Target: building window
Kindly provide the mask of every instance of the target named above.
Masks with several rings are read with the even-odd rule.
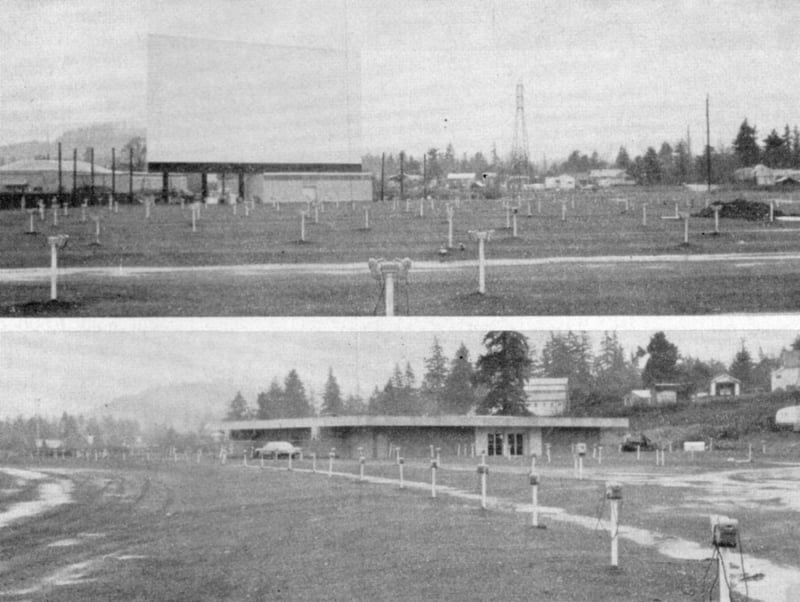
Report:
[[[524,454],[523,445],[523,435],[520,433],[509,433],[507,437],[508,441],[508,445],[509,455],[514,456],[520,456]]]
[[[503,438],[501,433],[488,433],[487,452],[489,456],[503,456]]]

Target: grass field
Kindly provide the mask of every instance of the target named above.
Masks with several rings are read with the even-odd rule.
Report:
[[[80,222],[80,209],[74,208],[53,227],[51,214],[35,225],[39,234],[28,235],[29,216],[19,211],[0,212],[0,310],[6,315],[146,316],[155,315],[369,315],[373,311],[379,294],[366,266],[369,257],[410,257],[416,265],[409,274],[408,307],[413,315],[536,314],[697,314],[727,312],[795,311],[800,295],[800,276],[793,256],[758,259],[761,254],[800,254],[800,228],[792,222],[754,222],[721,219],[719,236],[714,234],[714,219],[690,219],[689,246],[683,244],[683,222],[660,217],[674,215],[675,207],[701,209],[705,200],[683,189],[645,190],[624,191],[629,207],[608,193],[577,193],[563,197],[568,219],[561,221],[562,199],[551,194],[532,201],[519,206],[517,238],[506,227],[507,212],[501,201],[464,201],[455,209],[453,247],[443,258],[438,251],[447,244],[448,227],[444,202],[426,203],[424,217],[419,217],[419,201],[410,203],[408,213],[403,203],[326,204],[315,224],[313,211],[306,220],[306,241],[301,243],[298,205],[257,205],[248,217],[226,205],[204,207],[196,232],[192,232],[190,211],[175,205],[154,207],[149,221],[142,206],[122,206],[119,214],[96,208],[101,218],[100,246],[94,246],[94,221]],[[61,279],[60,304],[48,304],[47,268],[50,258],[44,235],[68,233],[69,243],[59,256],[59,266],[68,270]],[[486,295],[477,295],[477,248],[467,231],[494,228],[495,236],[487,245],[487,258],[506,265],[489,265]],[[765,192],[725,192],[710,198],[724,200],[740,196],[756,201],[775,197]],[[398,313],[406,313],[405,286],[398,287]],[[285,266],[281,269],[253,271],[232,266]],[[41,272],[25,278],[14,269],[39,267]],[[343,273],[332,273],[327,264],[350,264]],[[545,260],[529,265],[508,265],[515,260]],[[162,271],[135,271],[141,266],[177,269]],[[104,273],[80,272],[80,268],[108,268]],[[228,266],[219,270],[188,270],[206,266]],[[369,229],[364,229],[364,211],[370,211]],[[618,259],[598,263],[590,259],[608,256]],[[729,259],[710,261],[718,254],[733,254]],[[647,225],[642,225],[643,207],[647,210]]]
[[[714,590],[714,571],[707,557],[681,560],[658,553],[656,545],[637,545],[622,537],[619,570],[609,567],[609,537],[599,518],[609,516],[602,497],[605,478],[624,481],[623,527],[657,532],[659,545],[685,539],[705,547],[709,512],[721,510],[741,520],[743,552],[786,566],[796,562],[794,541],[780,535],[797,523],[799,508],[786,505],[786,494],[770,476],[776,456],[757,457],[752,465],[733,465],[721,454],[709,454],[692,460],[682,454],[670,454],[667,467],[656,469],[650,453],[637,462],[634,454],[609,453],[602,466],[587,457],[586,480],[576,481],[568,453],[538,467],[543,479],[538,503],[584,519],[585,528],[545,513],[541,519],[547,529],[532,529],[527,514],[513,511],[513,505],[530,503],[526,461],[491,461],[489,483],[490,507],[482,511],[474,496],[479,489],[472,459],[445,457],[437,482],[470,495],[444,494],[432,500],[426,484],[431,473],[424,462],[408,462],[405,478],[420,484],[400,489],[397,482],[357,482],[358,462],[338,459],[331,479],[320,461],[318,474],[309,473],[310,461],[295,462],[292,473],[283,461],[254,466],[159,462],[148,464],[68,461],[31,466],[75,482],[75,502],[51,511],[36,520],[16,523],[0,531],[0,597],[11,600],[154,600],[264,600],[479,600],[707,600]],[[743,489],[737,500],[717,491],[714,483],[735,468],[740,472],[727,480]],[[397,467],[390,463],[367,462],[366,476],[397,478]],[[773,488],[773,499],[749,504],[752,493]],[[776,575],[752,575],[752,599],[759,599],[757,586]]]

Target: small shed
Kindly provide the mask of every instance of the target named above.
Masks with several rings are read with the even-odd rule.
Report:
[[[638,405],[650,405],[652,401],[651,392],[649,389],[641,389],[637,390],[633,390],[626,394],[623,399],[623,405],[627,407],[632,407]]]
[[[709,394],[712,397],[735,397],[740,395],[741,381],[727,374],[720,374],[712,379],[710,383]]]

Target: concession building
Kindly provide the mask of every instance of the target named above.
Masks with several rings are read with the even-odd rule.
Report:
[[[443,455],[455,455],[468,452],[479,454],[485,451],[490,456],[515,457],[542,453],[545,445],[569,448],[573,443],[582,442],[589,444],[616,444],[629,428],[628,418],[606,418],[535,416],[390,416],[358,415],[266,420],[224,421],[209,426],[210,430],[220,432],[225,440],[260,445],[266,441],[285,440],[301,446],[306,451],[326,454],[333,447],[341,457],[357,457],[357,448],[362,447],[371,459],[389,459],[399,446],[405,457],[421,457],[429,454],[430,446],[440,447]]]

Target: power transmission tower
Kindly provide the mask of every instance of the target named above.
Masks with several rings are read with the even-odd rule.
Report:
[[[516,102],[515,125],[511,155],[511,176],[509,179],[509,186],[515,198],[519,198],[522,190],[522,186],[529,181],[530,172],[529,168],[527,128],[526,127],[524,109],[524,89],[523,84],[519,83],[516,87]]]

